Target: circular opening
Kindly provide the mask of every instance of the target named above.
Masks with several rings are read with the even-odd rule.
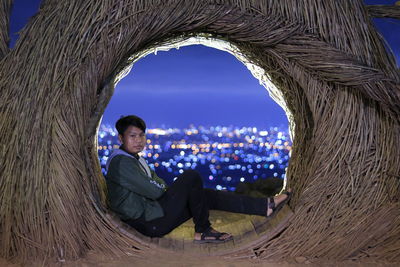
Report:
[[[172,48],[178,48],[182,46],[196,45],[199,44],[228,52],[233,55],[247,67],[251,72],[267,90],[272,98],[284,109],[289,121],[290,131],[292,134],[294,125],[291,119],[292,117],[287,108],[283,97],[279,90],[270,81],[269,76],[259,67],[247,60],[245,56],[241,54],[238,48],[228,42],[217,39],[204,35],[199,35],[195,37],[177,39],[169,42],[168,44],[158,46],[144,51],[129,58],[129,64],[121,71],[116,75],[114,86],[124,77],[129,73],[133,65],[140,59],[151,53],[157,54],[158,50],[166,51]],[[212,212],[210,218],[214,225],[223,231],[231,232],[237,236],[241,235],[242,239],[248,239],[249,233],[252,237],[259,236],[255,231],[256,227],[260,233],[270,229],[264,225],[265,218],[254,216],[233,214],[229,214],[222,212]],[[109,143],[104,144],[102,132],[107,131],[115,140],[117,133],[108,127],[104,127],[100,133],[99,139],[100,160],[103,167],[109,153],[110,145],[114,148],[118,147],[113,141],[105,140]],[[193,226],[191,222],[188,222],[166,236],[176,240],[182,238],[185,240],[192,240]],[[146,151],[144,156],[150,159],[158,154],[157,149],[158,144],[154,144],[150,139],[148,145],[152,151]],[[150,129],[150,135],[161,136],[166,134],[164,129]],[[187,149],[186,144],[179,148],[183,149]],[[205,179],[212,179],[211,175]],[[279,220],[274,223],[279,225]],[[152,167],[158,167],[151,163]],[[269,167],[274,168],[273,163]],[[229,175],[226,179],[232,178]],[[222,187],[216,189],[224,189]],[[258,226],[263,225],[263,227]]]

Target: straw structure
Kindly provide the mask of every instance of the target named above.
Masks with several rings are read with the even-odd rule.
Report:
[[[0,19],[0,59],[1,59],[8,53],[9,49],[9,33],[8,28],[9,30],[9,18],[11,11],[12,4],[13,0],[4,0],[0,5],[0,14],[2,14],[1,18]]]
[[[391,6],[377,5],[367,6],[368,14],[369,12],[370,16],[378,18],[391,18],[400,19],[400,3],[396,6]]]
[[[96,135],[101,116],[114,90],[115,77],[143,52],[178,39],[182,40],[203,33],[233,43],[248,60],[264,69],[283,96],[295,127],[292,155],[287,173],[287,183],[296,192],[290,204],[295,213],[287,228],[272,240],[263,241],[243,256],[277,260],[297,256],[332,259],[358,259],[368,257],[378,260],[400,262],[400,124],[400,75],[393,57],[385,48],[384,43],[370,21],[371,14],[361,0],[304,0],[227,1],[151,0],[72,0],[68,1],[46,0],[38,13],[23,30],[13,50],[7,48],[7,26],[11,1],[5,1],[0,11],[1,51],[5,56],[0,59],[0,257],[22,261],[34,258],[77,259],[91,249],[111,255],[145,256],[150,246],[133,233],[121,232],[105,214],[106,209],[103,180],[97,158]]]

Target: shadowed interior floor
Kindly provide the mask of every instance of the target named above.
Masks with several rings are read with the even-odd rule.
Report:
[[[287,227],[289,221],[293,214],[289,206],[285,205],[279,212],[267,219],[262,216],[248,215],[212,210],[210,212],[210,220],[214,228],[220,231],[227,232],[233,234],[234,239],[225,243],[219,244],[197,244],[193,243],[194,233],[194,225],[191,219],[189,220],[164,237],[160,238],[152,238],[144,236],[139,233],[134,229],[123,223],[113,214],[108,214],[108,216],[112,216],[112,220],[120,231],[127,235],[133,235],[150,245],[156,245],[157,248],[188,253],[212,255],[223,255],[227,253],[235,252],[238,258],[243,257],[248,257],[250,251],[255,244],[269,240],[275,237]]]
[[[266,221],[266,218],[262,216],[241,214],[215,210],[210,210],[210,221],[215,229],[219,231],[231,233],[232,235],[237,236],[249,231],[253,230],[255,224],[261,224]],[[190,219],[164,237],[171,238],[189,240],[193,240],[194,236],[194,224],[192,219]]]

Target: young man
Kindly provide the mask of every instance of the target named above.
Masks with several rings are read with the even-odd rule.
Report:
[[[121,145],[120,149],[114,150],[107,162],[107,183],[110,208],[119,215],[121,219],[143,234],[152,237],[160,237],[168,233],[193,216],[195,227],[195,243],[214,243],[225,242],[232,239],[232,235],[214,230],[209,221],[209,209],[216,209],[240,213],[270,216],[274,211],[276,205],[283,205],[288,199],[290,192],[271,198],[255,198],[233,194],[235,193],[203,189],[202,179],[196,171],[188,170],[181,174],[170,187],[150,169],[146,162],[139,154],[146,146],[146,124],[142,119],[133,115],[120,118],[117,122],[116,127]]]

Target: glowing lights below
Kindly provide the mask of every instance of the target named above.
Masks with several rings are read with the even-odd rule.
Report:
[[[288,135],[284,132],[278,132],[275,128],[271,128],[267,131],[259,130],[254,127],[244,127],[239,129],[230,127],[213,127],[207,128],[199,126],[188,129],[147,129],[147,145],[141,154],[148,162],[151,169],[156,170],[160,177],[166,179],[167,183],[171,183],[178,175],[189,169],[198,170],[205,178],[204,185],[209,188],[215,188],[219,190],[234,190],[238,182],[250,182],[262,178],[276,177],[284,178],[291,150],[291,146]],[[111,127],[100,126],[99,135],[99,144],[98,148],[99,158],[103,173],[105,172],[105,165],[112,150],[119,147],[116,131]]]

